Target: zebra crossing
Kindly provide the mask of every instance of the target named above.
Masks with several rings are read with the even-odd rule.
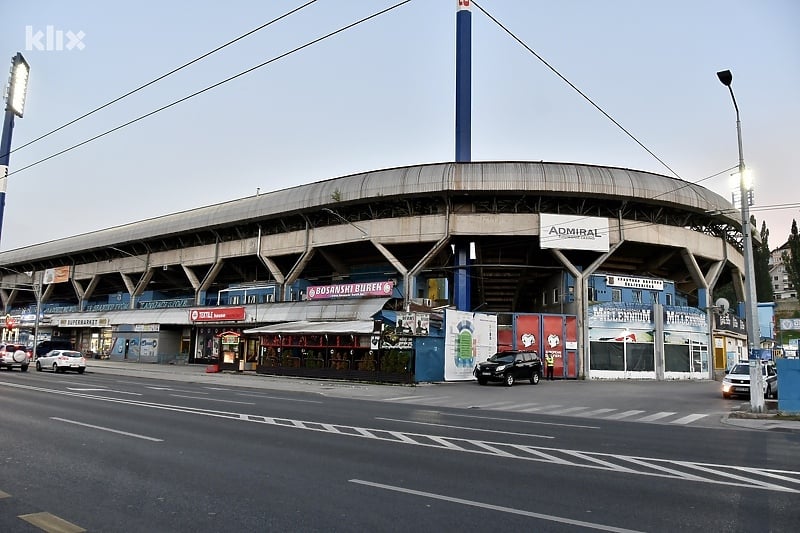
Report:
[[[652,412],[638,409],[624,409],[607,407],[601,408],[594,406],[569,406],[536,402],[523,403],[512,401],[477,403],[448,396],[431,396],[409,395],[386,398],[382,401],[388,402],[456,408],[528,413],[609,420],[617,421],[679,425],[689,425],[707,420],[712,413],[691,413],[667,411]]]

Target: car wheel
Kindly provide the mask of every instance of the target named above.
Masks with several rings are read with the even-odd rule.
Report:
[[[54,363],[52,369],[54,373],[60,372],[59,371],[58,364]]]
[[[22,365],[21,367],[21,371],[23,372],[27,372],[28,368],[29,365]]]
[[[513,386],[515,381],[514,377],[512,373],[507,373],[505,376],[504,381],[505,385],[509,387]]]
[[[38,361],[36,361],[36,370],[41,372],[42,371],[42,367],[40,362]]]
[[[534,371],[530,379],[531,384],[537,385],[538,384],[540,380],[540,376],[538,372]]]
[[[85,370],[85,368],[80,368],[78,370],[77,368],[77,372],[80,374],[83,374]]]

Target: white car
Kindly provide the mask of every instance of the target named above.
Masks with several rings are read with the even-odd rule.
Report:
[[[86,368],[86,362],[82,353],[77,351],[69,350],[52,350],[45,355],[36,359],[36,370],[41,371],[46,368],[50,369],[54,372],[64,372],[68,370],[74,370],[82,374]]]
[[[0,345],[0,368],[6,368],[11,369],[18,367],[23,372],[27,371],[30,361],[30,354],[26,351],[25,346],[12,344],[8,344],[6,345]]]
[[[749,362],[745,361],[736,364],[727,372],[723,379],[722,386],[722,396],[727,399],[735,395],[739,395],[750,396],[750,367]],[[764,380],[763,393],[765,398],[777,398],[778,392],[777,372],[773,363],[765,361],[761,363],[761,369]]]

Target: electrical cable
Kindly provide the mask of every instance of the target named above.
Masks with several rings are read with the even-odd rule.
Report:
[[[51,155],[8,173],[9,177],[30,168],[71,151],[158,113],[229,82],[311,46],[395,9],[412,1],[413,0],[404,0],[396,4],[340,28],[272,58],[186,96],[115,127],[71,146]]]
[[[237,37],[166,73],[86,113],[40,136],[22,145],[11,150],[6,154],[1,155],[9,155],[35,143],[91,115],[140,91],[145,88],[158,82],[203,59],[271,25],[293,14],[318,1],[319,0],[310,0],[304,4],[285,13]]]
[[[629,137],[679,179],[684,179],[668,165],[604,110],[542,57],[477,3],[476,1],[471,2],[490,19],[533,55],[588,102],[599,111]]]

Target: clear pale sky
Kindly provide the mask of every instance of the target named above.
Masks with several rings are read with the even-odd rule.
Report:
[[[455,52],[456,0],[416,0],[134,124],[9,177],[0,251],[13,249],[279,189],[374,169],[454,160]],[[730,68],[742,122],[744,157],[756,177],[754,216],[768,225],[773,249],[786,241],[793,218],[800,220],[800,3],[795,0],[604,0],[480,0],[479,4],[561,73],[686,180],[696,182],[738,164],[735,112],[727,89],[717,80],[716,71]],[[32,68],[24,118],[15,120],[14,149],[260,25],[305,3],[301,0],[219,2],[0,0],[0,63],[21,51]],[[473,5],[472,160],[539,160],[617,166],[673,175]],[[390,0],[319,0],[299,12],[59,132],[11,154],[11,173],[395,4]],[[700,184],[730,199],[731,179],[727,172]],[[47,26],[64,34],[62,50],[46,39]],[[80,49],[67,50],[67,32],[83,32]]]

